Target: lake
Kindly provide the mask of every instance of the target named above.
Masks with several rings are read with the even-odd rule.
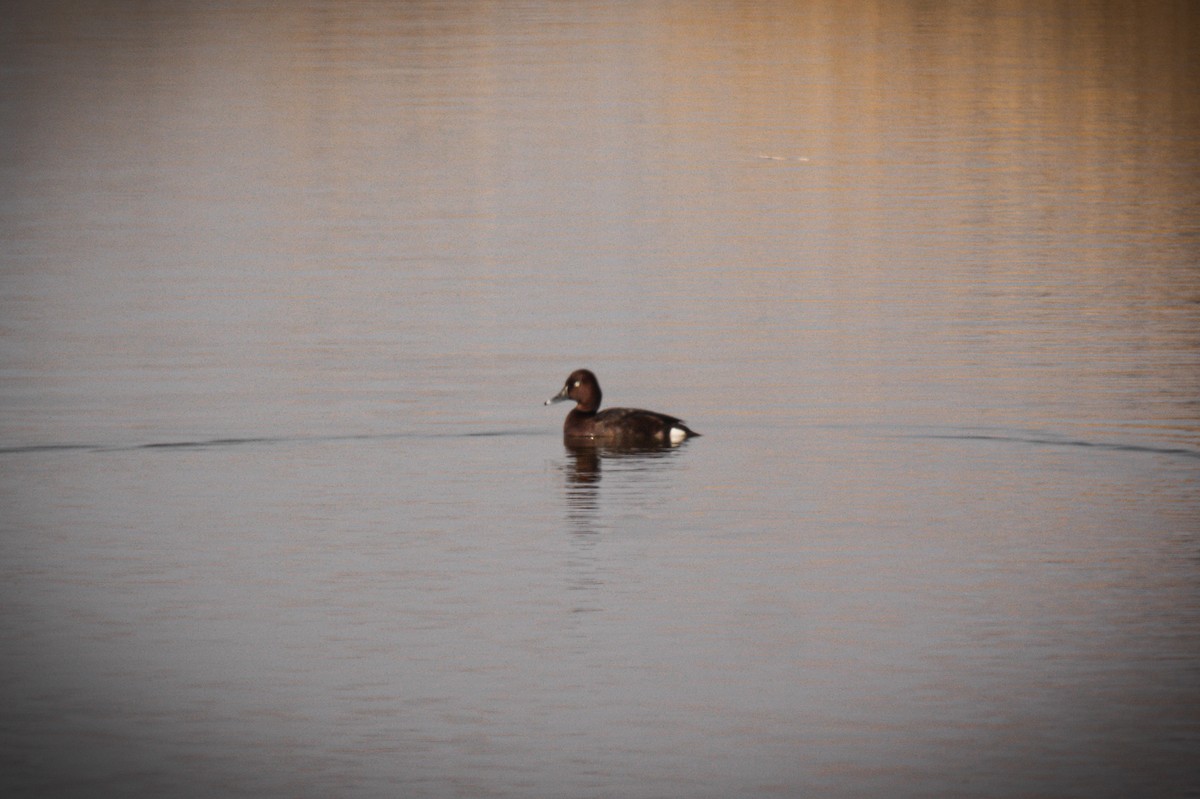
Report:
[[[0,236],[0,788],[6,796],[503,797],[1200,797],[1200,103],[1200,13],[1190,4],[831,2],[70,3],[12,2],[0,31]],[[542,405],[581,366],[598,374],[606,402],[680,415],[703,436],[660,450],[567,449],[561,437],[567,405]]]

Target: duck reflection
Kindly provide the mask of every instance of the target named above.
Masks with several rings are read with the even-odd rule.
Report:
[[[621,447],[590,444],[564,443],[567,456],[564,469],[567,518],[574,533],[594,536],[603,525],[600,520],[600,483],[605,471],[609,471],[613,477],[611,504],[636,507],[649,501],[661,470],[680,454],[681,447],[676,445]]]
[[[568,563],[569,589],[576,591],[573,610],[576,614],[603,610],[605,606],[603,587],[611,564],[607,558],[600,556],[605,538],[599,534],[603,531],[627,529],[650,515],[653,506],[662,502],[663,494],[672,490],[672,481],[668,478],[673,462],[680,453],[680,446],[619,447],[564,443],[566,456],[563,465],[567,528],[572,534],[572,553]],[[605,485],[601,493],[602,478]]]

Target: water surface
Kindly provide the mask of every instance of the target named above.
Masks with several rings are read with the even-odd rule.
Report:
[[[530,3],[13,4],[0,35],[0,236],[0,735],[5,795],[540,797],[1198,796],[1200,739],[1200,154],[1196,15],[1187,4]],[[598,372],[608,402],[682,415],[703,437],[661,452],[577,452],[561,444],[562,406],[541,406],[579,366]]]

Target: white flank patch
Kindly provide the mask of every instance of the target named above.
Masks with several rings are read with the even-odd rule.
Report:
[[[686,431],[678,427],[672,427],[669,432],[670,442],[674,444],[682,442],[687,436]]]

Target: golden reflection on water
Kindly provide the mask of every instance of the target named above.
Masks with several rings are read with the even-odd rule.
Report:
[[[93,238],[52,237],[47,256],[83,290],[51,299],[50,318],[85,318],[127,307],[174,317],[169,335],[151,326],[157,352],[177,353],[219,330],[238,331],[246,370],[275,357],[274,330],[315,341],[272,375],[290,392],[347,363],[320,342],[322,329],[338,328],[373,354],[351,365],[384,381],[395,331],[416,350],[433,350],[442,322],[528,354],[553,330],[572,329],[563,346],[584,355],[634,350],[647,340],[669,362],[699,366],[694,331],[712,338],[703,352],[770,374],[806,375],[830,389],[828,407],[884,403],[894,391],[863,371],[908,363],[927,387],[962,374],[1019,405],[1074,404],[1073,391],[1104,399],[1085,421],[1123,418],[1124,383],[1137,370],[1160,387],[1152,402],[1195,442],[1196,409],[1178,400],[1200,390],[1193,363],[1200,325],[1195,188],[1200,157],[1196,7],[1190,3],[765,3],[649,4],[619,12],[607,6],[314,4],[285,9],[251,5],[227,13],[116,10],[104,27],[88,27],[64,5],[18,4],[5,50],[17,76],[10,91],[15,228],[75,230]],[[143,266],[146,278],[120,285],[70,265],[91,242]],[[145,329],[83,337],[60,365],[99,362]],[[565,296],[586,296],[597,317],[575,325],[555,317]],[[631,298],[689,298],[648,324]],[[1065,362],[1068,379],[1062,386],[1034,366]],[[213,303],[189,302],[210,283],[225,288]],[[235,264],[248,254],[264,262],[250,271]],[[439,299],[448,290],[466,300],[447,308]],[[935,397],[896,397],[919,409]],[[43,274],[22,260],[12,270]],[[172,285],[182,271],[193,287]]]

